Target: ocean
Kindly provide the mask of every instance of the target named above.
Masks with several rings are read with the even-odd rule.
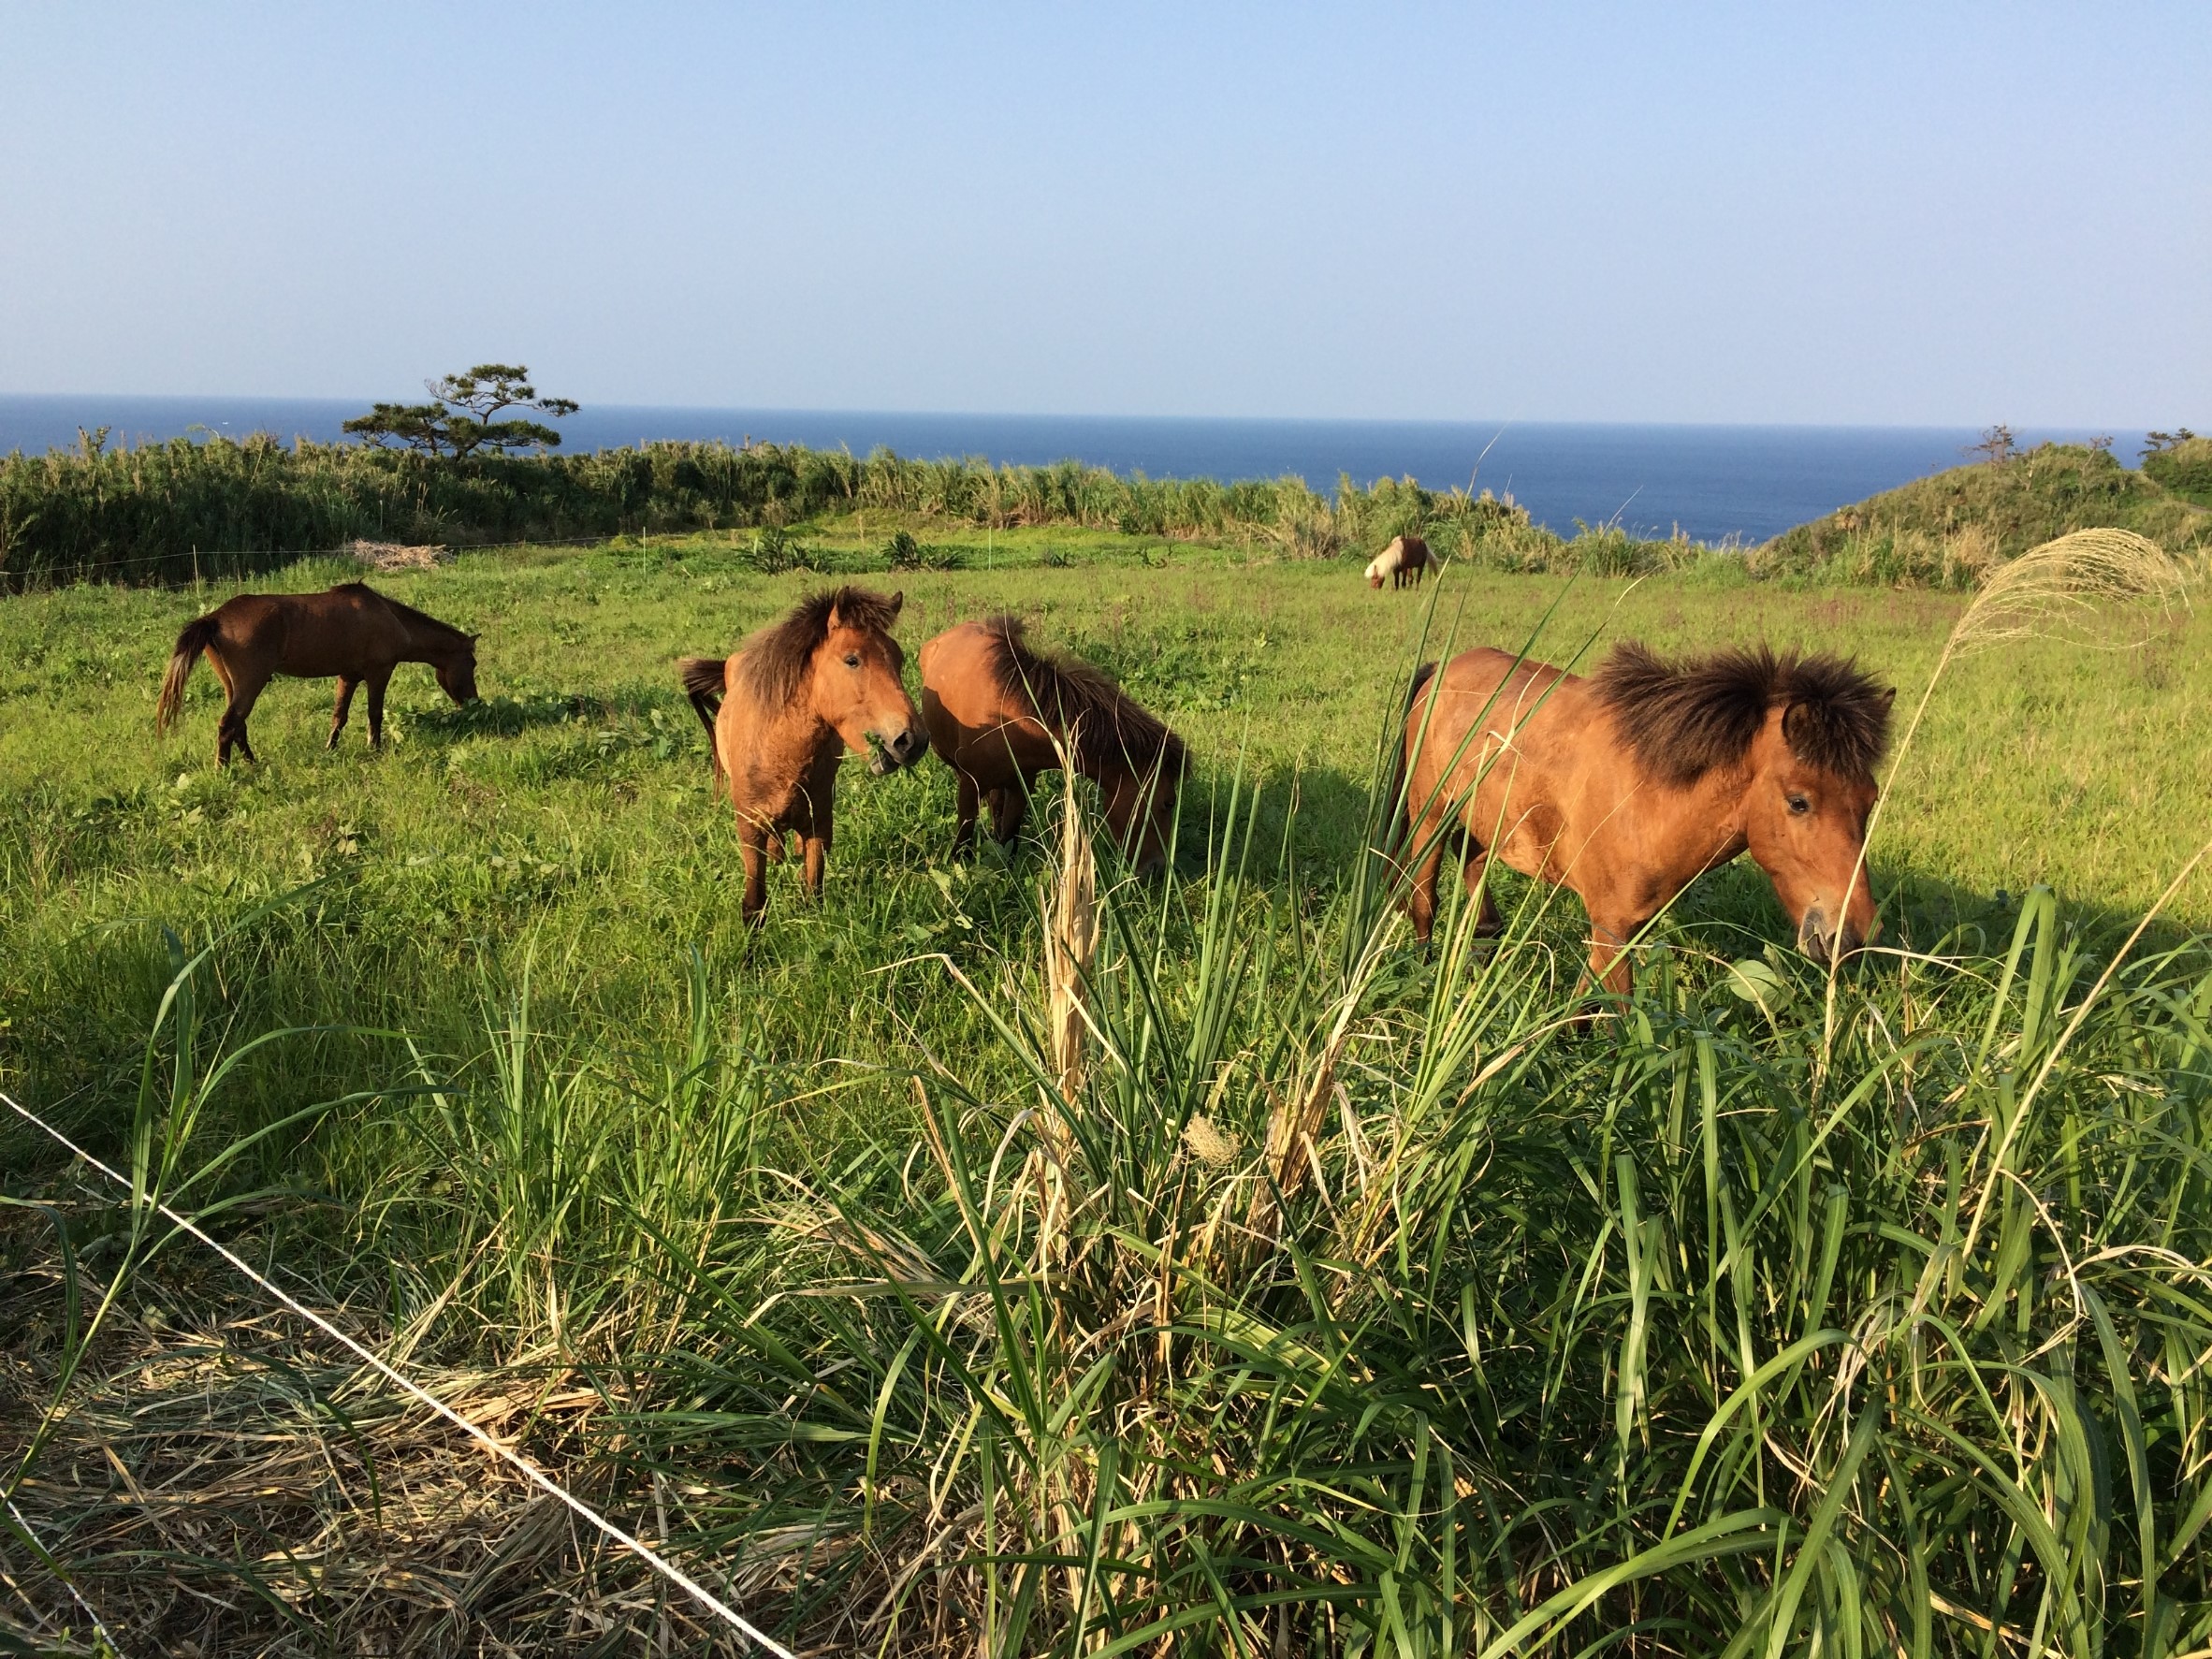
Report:
[[[1364,485],[1381,476],[1412,476],[1432,488],[1471,485],[1510,494],[1555,531],[1617,521],[1636,533],[1664,535],[1678,529],[1699,541],[1755,543],[1850,502],[1960,462],[1977,432],[1949,428],[1594,424],[926,414],[596,405],[560,424],[569,452],[662,439],[755,439],[867,452],[884,446],[910,457],[982,456],[998,462],[1044,463],[1068,458],[1157,477],[1252,478],[1298,474],[1317,489],[1333,491],[1341,475]],[[238,437],[257,430],[329,442],[371,400],[48,395],[0,395],[0,454],[75,445],[79,429],[110,429],[109,443],[142,443],[202,430]],[[2059,429],[2020,431],[2022,442],[2084,441],[2097,432]],[[2132,458],[2140,435],[2115,433],[2121,458]]]

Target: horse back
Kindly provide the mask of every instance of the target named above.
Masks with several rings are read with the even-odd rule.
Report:
[[[1707,861],[1714,824],[1725,816],[1717,783],[1695,791],[1653,790],[1644,777],[1614,718],[1589,682],[1550,665],[1518,660],[1504,651],[1477,650],[1455,659],[1423,691],[1444,685],[1423,735],[1408,800],[1433,799],[1442,812],[1460,814],[1468,832],[1522,874],[1571,886],[1589,903],[1606,890],[1670,893]],[[1409,752],[1429,700],[1417,695],[1408,718]]]
[[[1554,851],[1563,835],[1579,844],[1604,816],[1605,805],[1593,799],[1593,765],[1604,742],[1592,721],[1604,718],[1581,679],[1552,665],[1484,648],[1456,656],[1424,682],[1409,702],[1404,744],[1410,764],[1407,799],[1414,812],[1435,822],[1463,817],[1469,833],[1521,873],[1559,880]]]
[[[1392,565],[1386,567],[1385,575],[1393,569],[1414,569],[1426,566],[1431,560],[1430,551],[1424,538],[1411,533],[1395,537],[1384,553],[1386,558],[1395,555]]]
[[[963,622],[933,637],[921,647],[919,661],[923,689],[921,710],[933,749],[950,763],[984,781],[987,788],[1002,769],[1034,772],[1058,764],[1049,733],[1028,703],[1009,694],[997,673],[995,641],[982,623]]]
[[[211,614],[218,627],[216,648],[229,660],[268,673],[298,677],[360,677],[389,669],[402,659],[410,644],[406,625],[388,603],[365,586],[351,584],[318,594],[238,594]]]

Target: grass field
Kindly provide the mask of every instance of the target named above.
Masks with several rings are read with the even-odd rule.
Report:
[[[1624,636],[1680,650],[1752,638],[1849,652],[1918,701],[1965,596],[1750,580],[1723,558],[1645,581],[1450,572],[1435,597],[1370,592],[1346,565],[1084,531],[928,531],[927,570],[881,571],[882,520],[800,530],[812,570],[764,576],[736,537],[486,555],[375,585],[483,636],[479,706],[453,710],[420,669],[394,681],[385,754],[355,725],[327,753],[328,685],[278,682],[254,717],[260,767],[212,768],[218,687],[203,666],[170,739],[150,719],[169,642],[217,592],[70,587],[0,603],[0,1083],[69,1129],[177,1183],[244,1135],[335,1100],[240,1153],[187,1198],[251,1195],[224,1225],[256,1256],[802,1641],[918,1651],[1806,1651],[2189,1652],[2212,1640],[2203,1529],[2212,1510],[2212,872],[2202,866],[2109,982],[2114,949],[2212,831],[2212,618],[2176,611],[2119,649],[2030,638],[1957,662],[1896,778],[1870,858],[1899,954],[1826,985],[1747,863],[1705,877],[1668,918],[1624,1022],[1571,1026],[1579,911],[1501,877],[1514,928],[1495,950],[1416,953],[1359,875],[1378,726],[1402,698],[1422,632],[1563,660]],[[462,1651],[711,1646],[715,1634],[172,1243],[129,1280],[17,1496],[131,1651],[315,1652],[402,1640]],[[955,619],[1014,609],[1170,716],[1193,749],[1177,885],[1107,891],[1081,1084],[1057,1084],[1038,903],[1057,871],[1053,811],[1017,852],[953,865],[950,774],[845,775],[825,902],[775,871],[765,928],[741,926],[735,838],[671,661],[732,646],[833,570],[905,589],[908,648]],[[101,1284],[144,1251],[138,1221],[14,1125],[0,1127],[9,1212],[0,1418],[25,1447]],[[15,1539],[6,1564],[43,1618],[72,1615]],[[313,589],[357,573],[305,563],[256,585]],[[294,1029],[205,1087],[221,1054]]]

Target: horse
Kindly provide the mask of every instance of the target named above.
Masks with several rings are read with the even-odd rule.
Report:
[[[1380,589],[1387,576],[1395,589],[1408,585],[1419,586],[1432,560],[1426,542],[1418,535],[1404,534],[1394,538],[1365,568],[1364,575],[1371,588]]]
[[[218,766],[227,766],[234,747],[257,764],[246,724],[256,700],[272,676],[338,678],[335,706],[327,749],[336,749],[357,686],[367,685],[369,741],[372,749],[381,747],[385,691],[397,664],[422,662],[432,666],[439,685],[457,705],[478,699],[474,676],[476,637],[355,582],[312,594],[240,594],[185,626],[176,640],[155,709],[157,730],[166,732],[178,715],[190,669],[204,652],[226,691],[228,703],[218,725]]]
[[[1592,979],[1617,995],[1629,990],[1628,942],[1694,878],[1747,850],[1770,879],[1806,955],[1826,964],[1872,939],[1877,921],[1864,866],[1865,826],[1877,794],[1872,771],[1885,746],[1894,695],[1843,659],[1749,648],[1672,662],[1630,641],[1617,646],[1589,678],[1494,649],[1475,649],[1416,674],[1404,724],[1400,819],[1412,870],[1406,908],[1421,941],[1433,931],[1438,867],[1456,819],[1468,895],[1480,898],[1477,932],[1495,933],[1498,917],[1482,880],[1488,860],[1577,893],[1589,914]]]
[[[954,857],[972,845],[981,803],[991,808],[993,835],[1002,845],[1011,841],[1024,821],[1029,787],[1041,773],[1062,766],[1064,752],[1101,790],[1109,827],[1142,873],[1158,869],[1167,859],[1186,754],[1183,740],[1097,668],[1073,657],[1044,655],[1026,645],[1019,618],[1000,617],[955,626],[931,639],[921,648],[922,710],[933,747],[956,774],[959,799]]]
[[[844,749],[871,754],[871,770],[880,776],[920,761],[928,742],[903,682],[904,653],[890,633],[904,599],[848,586],[809,595],[780,620],[763,628],[728,658],[683,658],[677,663],[679,677],[708,735],[717,791],[726,791],[735,808],[745,881],[742,910],[746,922],[757,924],[765,903],[765,863],[784,861],[791,832],[803,839],[805,888],[819,897],[832,835],[836,772]]]

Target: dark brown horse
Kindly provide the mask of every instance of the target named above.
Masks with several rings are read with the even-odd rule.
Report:
[[[1670,664],[1637,644],[1621,644],[1588,679],[1492,649],[1471,651],[1417,676],[1404,729],[1404,785],[1412,884],[1407,907],[1419,939],[1433,929],[1438,867],[1455,822],[1464,843],[1466,889],[1482,899],[1481,929],[1495,930],[1497,916],[1481,881],[1488,859],[1578,893],[1591,920],[1591,974],[1618,994],[1630,983],[1625,944],[1695,877],[1747,850],[1770,878],[1806,953],[1824,962],[1849,953],[1870,938],[1876,917],[1863,866],[1864,835],[1894,696],[1843,660],[1749,649]]]
[[[787,836],[795,831],[803,841],[806,888],[818,895],[832,836],[836,772],[843,751],[872,754],[872,770],[880,774],[914,764],[924,754],[928,742],[902,681],[904,652],[890,633],[904,599],[844,586],[811,596],[728,657],[680,659],[678,673],[712,744],[716,781],[734,801],[745,879],[743,916],[755,922],[765,903],[765,863],[784,860]]]
[[[959,808],[954,854],[971,845],[981,803],[991,807],[994,837],[1003,844],[1019,833],[1029,788],[1038,774],[1061,766],[1062,749],[1072,754],[1078,772],[1099,786],[1110,828],[1141,871],[1158,867],[1167,858],[1186,756],[1182,740],[1096,668],[1074,658],[1046,656],[1026,647],[1020,619],[1005,617],[954,626],[922,647],[923,714],[933,746],[956,773]]]
[[[381,746],[385,690],[398,663],[420,661],[432,666],[441,688],[458,704],[475,700],[475,637],[355,582],[315,594],[239,595],[183,627],[175,645],[157,704],[157,728],[166,732],[181,706],[186,677],[203,651],[225,689],[228,702],[218,727],[218,765],[227,765],[233,746],[255,762],[246,725],[257,697],[272,677],[337,677],[336,702],[327,747],[336,748],[357,686],[367,685],[370,745]]]

